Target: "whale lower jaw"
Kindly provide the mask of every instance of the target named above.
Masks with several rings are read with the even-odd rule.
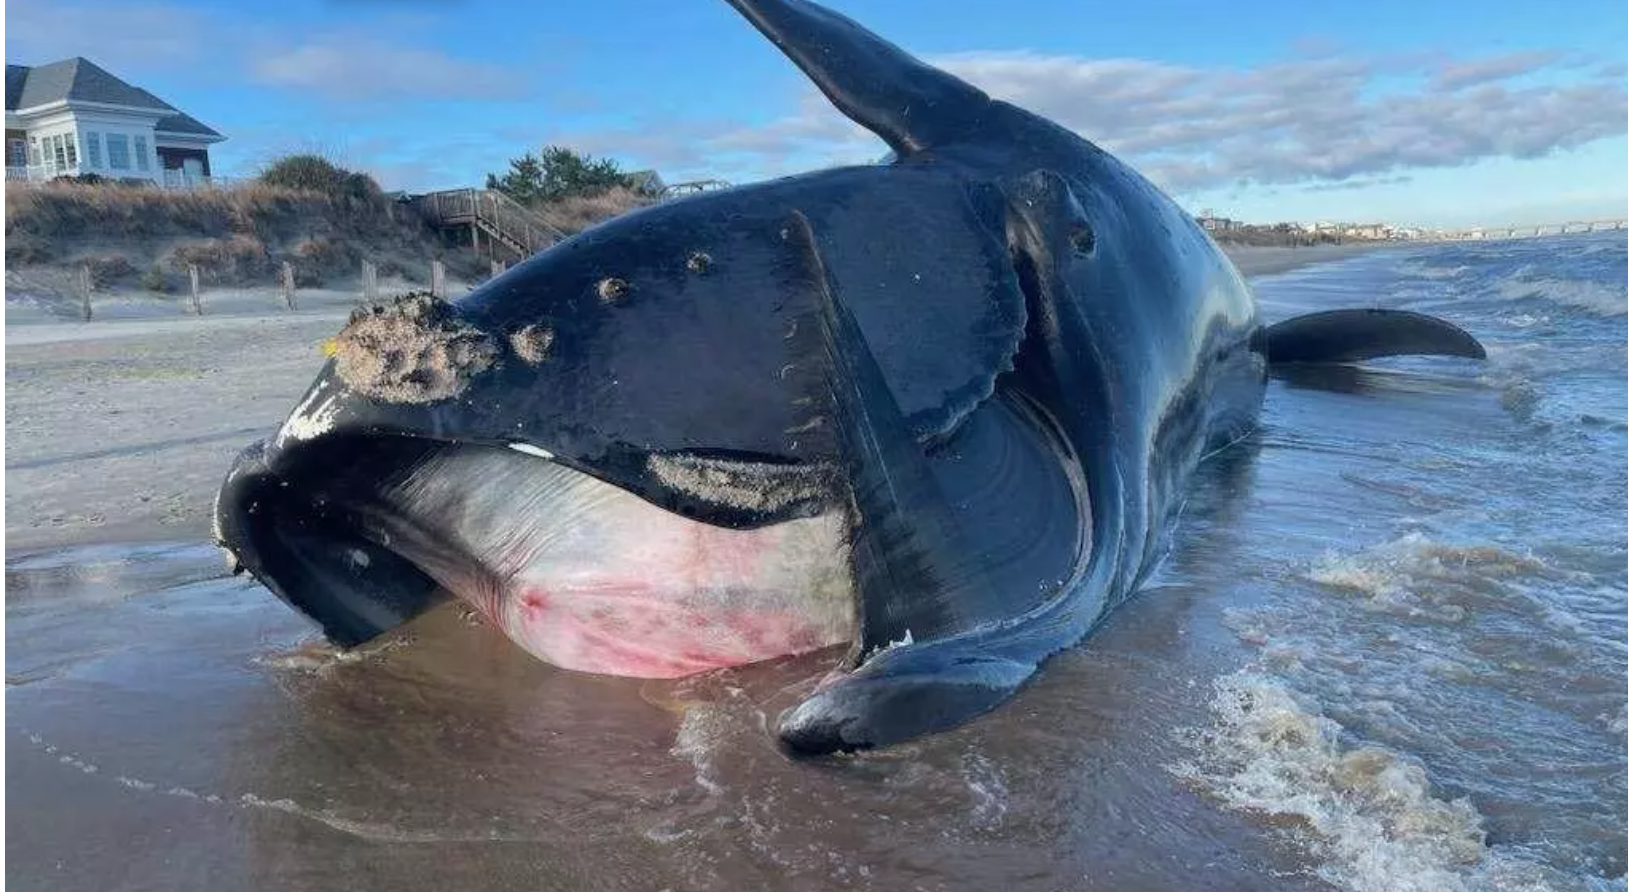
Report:
[[[349,437],[340,442],[311,441],[268,462],[264,443],[243,452],[217,499],[216,539],[237,564],[322,627],[328,638],[341,646],[359,645],[451,596],[470,603],[521,648],[545,662],[571,670],[629,677],[670,678],[811,651],[850,641],[854,634],[854,594],[846,547],[846,518],[834,511],[748,529],[733,529],[685,517],[533,453],[404,437]]]

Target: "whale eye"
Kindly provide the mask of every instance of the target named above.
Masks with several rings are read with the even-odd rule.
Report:
[[[1076,255],[1083,256],[1089,256],[1095,249],[1095,236],[1092,227],[1083,221],[1074,223],[1069,235],[1069,240],[1071,248]]]
[[[607,303],[621,303],[632,290],[632,286],[626,280],[615,277],[608,277],[599,281],[596,287],[597,294],[601,300]]]
[[[712,259],[708,253],[698,251],[690,255],[686,263],[686,267],[690,272],[698,274],[705,274],[710,270],[712,263]]]

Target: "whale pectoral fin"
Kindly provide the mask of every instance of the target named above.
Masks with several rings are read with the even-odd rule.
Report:
[[[974,655],[959,657],[934,653],[929,658],[906,661],[887,660],[885,654],[854,673],[836,679],[781,716],[778,729],[780,740],[796,752],[811,754],[846,752],[890,745],[933,733],[949,730],[993,709],[1012,696],[1036,670],[1035,664],[993,656]]]
[[[802,753],[827,753],[885,745],[956,726],[1004,702],[1035,670],[1035,664],[985,651],[991,618],[1012,613],[1011,606],[989,579],[910,429],[855,321],[841,301],[824,269],[808,220],[796,214],[787,229],[804,246],[815,305],[798,324],[804,357],[801,363],[837,431],[854,516],[850,555],[858,598],[858,635],[844,666],[805,701],[780,716],[777,733],[787,746]]]
[[[796,64],[844,115],[877,135],[901,156],[949,142],[972,131],[991,102],[985,93],[958,78],[927,65],[843,15],[802,0],[729,0],[730,4]]]
[[[1445,320],[1411,311],[1379,309],[1340,309],[1297,316],[1270,326],[1261,332],[1258,344],[1272,365],[1299,363],[1342,363],[1387,356],[1410,355],[1438,355],[1485,359],[1485,349],[1473,336]]]
[[[808,220],[798,212],[788,224],[788,234],[803,247],[813,304],[796,327],[803,357],[797,364],[809,375],[807,382],[834,428],[851,502],[854,530],[849,549],[859,596],[857,654],[907,638],[937,637],[963,620],[963,607],[989,596],[978,592],[978,574],[958,524],[854,317],[836,294]]]

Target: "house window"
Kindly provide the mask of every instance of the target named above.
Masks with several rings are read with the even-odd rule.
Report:
[[[68,167],[67,152],[65,141],[61,133],[48,137],[50,156],[57,168]]]
[[[109,167],[115,170],[130,170],[130,158],[129,137],[123,134],[110,134],[106,137]]]
[[[149,171],[149,161],[147,149],[147,139],[143,136],[134,136],[134,146],[137,168],[142,171]]]
[[[78,166],[77,134],[73,133],[65,134],[61,137],[66,147],[66,154],[67,166],[74,167]]]
[[[7,139],[6,150],[6,166],[11,167],[22,167],[28,165],[28,152],[26,139]]]
[[[86,132],[85,137],[86,154],[89,166],[94,169],[102,167],[100,147],[100,134],[95,132]]]
[[[29,164],[36,165],[43,163],[40,142],[37,137],[29,137]]]

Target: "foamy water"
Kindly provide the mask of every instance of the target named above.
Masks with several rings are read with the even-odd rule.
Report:
[[[1267,281],[1259,291],[1267,306],[1318,291],[1330,301],[1413,308],[1446,315],[1477,333],[1489,346],[1490,362],[1477,372],[1410,358],[1379,363],[1387,372],[1346,384],[1345,415],[1329,416],[1313,394],[1268,402],[1269,442],[1288,453],[1316,452],[1324,458],[1303,468],[1346,518],[1280,525],[1280,580],[1223,609],[1223,624],[1254,655],[1215,682],[1208,721],[1188,727],[1190,752],[1171,769],[1226,807],[1259,815],[1275,833],[1315,854],[1318,875],[1343,890],[1628,890],[1628,747],[1621,732],[1628,689],[1628,321],[1628,239],[1619,235],[1432,248],[1401,258],[1382,255]]]

